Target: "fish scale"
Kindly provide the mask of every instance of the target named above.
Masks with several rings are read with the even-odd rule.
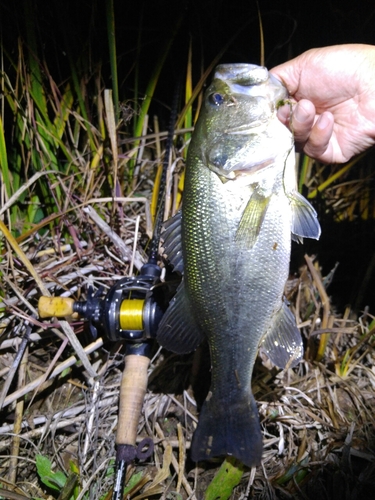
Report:
[[[278,121],[276,114],[277,103],[288,96],[282,84],[269,75],[266,68],[245,64],[219,65],[206,92],[203,106],[188,152],[182,212],[165,225],[164,246],[172,265],[183,273],[182,281],[161,322],[157,336],[160,344],[178,353],[193,351],[205,337],[209,341],[211,360],[211,387],[200,413],[198,425],[191,443],[191,458],[196,461],[224,455],[232,455],[249,467],[259,465],[262,454],[262,438],[257,408],[251,389],[251,378],[256,357],[260,347],[276,367],[294,366],[302,357],[302,341],[293,316],[282,297],[289,270],[291,239],[318,238],[321,230],[314,209],[295,189],[294,152],[291,132]]]
[[[211,396],[204,406],[192,445],[193,459],[199,460],[212,455],[232,454],[250,466],[258,463],[262,445],[258,420],[255,410],[255,403],[251,393],[251,377],[259,342],[265,331],[274,311],[281,308],[283,291],[289,265],[290,239],[290,223],[278,209],[281,201],[276,197],[268,208],[262,227],[262,236],[251,249],[243,248],[234,240],[242,211],[237,208],[239,200],[249,196],[249,187],[224,184],[218,179],[217,175],[196,161],[197,168],[203,169],[201,174],[192,169],[186,179],[186,197],[184,201],[186,207],[197,207],[197,211],[183,209],[184,221],[182,239],[186,262],[185,269],[186,289],[200,326],[204,330],[210,345],[212,369]],[[230,436],[232,428],[240,429],[240,443]],[[206,188],[206,193],[193,189],[196,182],[202,183]],[[208,235],[204,226],[221,228]],[[223,421],[229,429],[223,434]],[[255,458],[249,458],[247,449]],[[201,256],[198,260],[194,257],[197,253]],[[210,282],[206,282],[206,276],[210,276]],[[191,233],[195,234],[194,239],[190,238]],[[194,282],[194,288],[189,287]]]

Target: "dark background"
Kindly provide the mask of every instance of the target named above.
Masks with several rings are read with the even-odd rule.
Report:
[[[192,46],[194,85],[203,71],[225,47],[221,62],[239,62],[260,63],[260,41],[258,11],[259,4],[264,33],[265,65],[270,68],[313,47],[345,43],[362,43],[375,44],[375,5],[373,1],[319,0],[308,2],[292,0],[240,0],[165,1],[135,0],[114,0],[119,90],[120,101],[131,99],[134,94],[135,68],[139,71],[139,96],[144,92],[156,63],[180,21],[179,27],[159,79],[150,113],[157,113],[162,123],[167,121],[176,79],[185,72],[190,42]],[[43,57],[54,80],[59,84],[70,76],[69,56],[89,74],[100,66],[103,87],[111,87],[106,12],[107,2],[103,0],[14,0],[0,2],[0,25],[3,49],[16,60],[18,40],[24,38],[30,22],[36,27],[39,56]],[[297,270],[305,252],[317,253],[325,275],[339,261],[340,265],[329,291],[340,309],[350,302],[360,309],[369,303],[374,313],[375,300],[373,286],[375,274],[371,270],[375,241],[373,220],[348,224],[333,224],[322,206],[318,208],[323,231],[321,240],[317,243],[311,242],[294,250],[293,269]],[[371,152],[366,159],[367,165],[375,165],[374,156]],[[11,71],[9,59],[5,58],[5,72]],[[367,287],[361,286],[368,279]]]
[[[136,58],[140,59],[140,86],[145,88],[155,63],[180,18],[181,24],[170,54],[164,67],[156,94],[167,99],[172,77],[185,69],[190,40],[193,48],[193,64],[197,74],[232,40],[220,62],[260,62],[260,47],[258,2],[264,30],[265,64],[270,68],[312,47],[344,43],[375,43],[375,6],[372,1],[322,0],[307,2],[292,0],[224,0],[179,1],[175,0],[114,0],[120,91],[120,98],[124,99],[134,83],[134,65]],[[84,59],[88,68],[102,63],[102,75],[106,85],[110,86],[110,78],[106,15],[106,0],[17,0],[2,0],[0,4],[0,25],[3,45],[8,51],[17,50],[17,38],[26,32],[27,23],[37,24],[39,41],[50,70],[57,82],[61,81],[70,73],[66,53],[71,49],[77,59]],[[26,14],[26,5],[30,5],[31,15]]]

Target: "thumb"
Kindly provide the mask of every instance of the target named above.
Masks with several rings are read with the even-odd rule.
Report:
[[[298,92],[301,73],[301,69],[298,61],[298,57],[287,62],[277,66],[271,69],[270,72],[272,74],[280,80],[284,84],[287,89],[289,94],[292,96]]]

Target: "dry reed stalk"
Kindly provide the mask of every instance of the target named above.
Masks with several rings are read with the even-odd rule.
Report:
[[[20,399],[17,403],[15,409],[14,430],[13,428],[14,435],[12,441],[10,462],[9,467],[8,480],[12,483],[16,483],[17,478],[17,474],[18,456],[20,448],[20,441],[21,443],[20,435],[22,427],[22,423],[24,412],[24,400]],[[27,346],[26,347],[20,365],[18,372],[18,378],[17,385],[18,389],[23,387],[26,379],[26,369],[28,361],[28,354],[29,350]]]
[[[120,251],[122,256],[125,261],[132,261],[132,252],[119,236],[113,231],[107,223],[102,220],[91,206],[88,206],[83,209],[95,223],[109,238],[116,246]],[[139,270],[143,267],[144,261],[138,251],[134,257],[134,266]]]
[[[39,387],[40,383],[44,381],[45,375],[42,375],[20,389],[12,393],[6,397],[3,402],[3,407],[8,405],[17,399],[25,395]],[[71,356],[66,360],[57,365],[50,375],[48,379],[52,379],[62,373],[66,369],[72,366],[77,363],[77,359],[75,356]],[[90,344],[86,347],[83,350],[86,355],[96,351],[103,345],[103,341],[101,337],[94,342]]]
[[[162,440],[162,444],[165,450],[167,450],[169,446],[172,450],[172,448],[165,437],[163,432],[159,424],[155,422],[155,427],[158,437]],[[181,478],[181,482],[185,489],[188,495],[191,500],[197,500],[192,489],[191,488],[184,474],[182,474]],[[171,454],[171,462],[178,475],[179,473],[179,463],[173,454]]]

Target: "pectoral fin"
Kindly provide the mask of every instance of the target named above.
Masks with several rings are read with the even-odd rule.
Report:
[[[242,215],[236,234],[236,242],[242,246],[248,248],[252,248],[256,241],[260,231],[267,209],[269,205],[270,197],[265,197],[255,192],[254,192],[250,198]]]
[[[301,359],[303,354],[303,347],[301,335],[296,325],[295,317],[284,301],[282,306],[273,318],[272,325],[265,337],[260,346],[264,351],[273,364],[283,369],[289,364],[290,367],[297,365]]]
[[[182,252],[181,231],[181,227],[182,215],[180,210],[172,217],[166,221],[163,225],[164,231],[161,236],[163,243],[164,247],[164,251],[169,261],[173,267],[173,270],[183,274],[183,269],[184,269]]]
[[[183,354],[194,351],[200,344],[203,340],[204,336],[196,322],[185,292],[184,281],[182,281],[177,290],[176,294],[171,301],[159,325],[156,337],[160,345],[177,354]]]
[[[319,239],[321,233],[321,229],[317,217],[317,213],[310,203],[299,193],[295,190],[289,197],[292,210],[292,225],[291,229],[293,241],[302,242],[303,238],[308,238]]]

